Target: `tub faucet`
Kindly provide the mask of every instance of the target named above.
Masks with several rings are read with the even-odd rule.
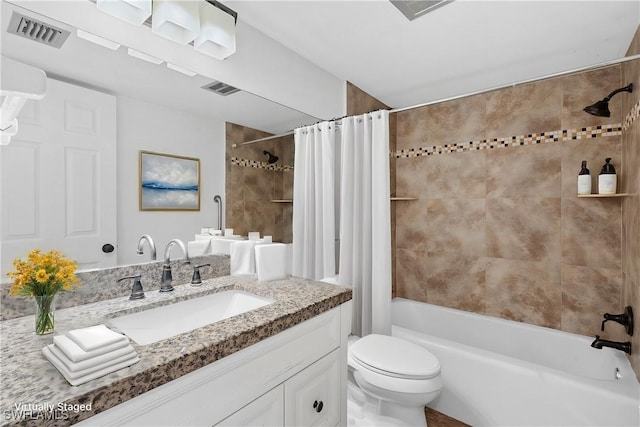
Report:
[[[596,335],[595,339],[592,343],[591,346],[597,349],[601,349],[604,347],[608,347],[623,351],[628,354],[631,354],[631,341],[623,342],[618,342],[601,339],[599,335]]]
[[[150,235],[146,234],[142,236],[141,236],[138,243],[137,252],[138,255],[142,255],[144,253],[143,250],[144,242],[145,240],[148,244],[150,248],[151,252],[151,257],[152,261],[157,259],[156,251],[156,247],[154,242]]]
[[[187,249],[185,245],[181,240],[177,239],[171,239],[168,243],[165,249],[164,256],[164,260],[162,268],[162,272],[160,292],[169,292],[174,290],[174,287],[172,285],[172,275],[170,261],[170,252],[172,247],[176,245],[180,248],[184,255],[185,259],[185,264],[190,264],[190,260]]]

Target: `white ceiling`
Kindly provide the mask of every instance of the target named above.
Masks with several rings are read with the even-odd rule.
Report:
[[[298,1],[231,0],[224,2],[239,13],[239,18],[341,79],[349,81],[394,109],[447,98],[599,63],[624,56],[640,21],[640,1],[543,1],[518,1],[456,0],[412,21],[407,20],[388,0]]]
[[[640,22],[640,1],[518,1],[457,0],[410,22],[388,0],[294,1],[246,0],[229,0],[222,2],[238,12],[239,20],[255,28],[340,79],[349,81],[393,108],[403,107],[447,98],[623,57]],[[123,47],[113,52],[77,38],[74,32],[61,49],[55,49],[5,33],[12,10],[19,8],[2,0],[1,54],[44,69],[47,73],[113,93],[134,97],[186,111],[275,133],[281,133],[299,125],[315,122],[315,118],[245,92],[222,98],[199,88],[212,80],[201,76],[186,77],[161,65],[153,65],[129,57]],[[48,22],[73,30],[64,23]],[[256,79],[262,78],[260,69],[256,69]]]

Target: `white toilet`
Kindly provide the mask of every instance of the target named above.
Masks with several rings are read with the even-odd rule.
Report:
[[[372,334],[359,339],[349,339],[348,358],[349,376],[353,378],[368,400],[376,409],[377,415],[387,419],[396,419],[410,426],[426,426],[424,406],[438,396],[443,385],[440,373],[440,363],[434,355],[419,345],[395,337]]]
[[[443,386],[439,360],[430,352],[417,344],[395,337],[377,334],[371,334],[361,338],[351,335],[348,342],[348,427],[374,426],[397,427],[401,425],[427,427],[424,407],[438,396]],[[322,282],[338,285],[338,276],[323,278]]]

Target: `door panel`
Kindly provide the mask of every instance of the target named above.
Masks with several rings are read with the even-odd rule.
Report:
[[[106,242],[117,247],[116,234],[116,100],[114,96],[54,80],[47,79],[47,96],[42,101],[28,101],[18,118],[21,129],[9,145],[0,147],[1,231],[1,253],[3,273],[12,269],[12,260],[24,256],[35,247],[44,250],[56,249],[78,262],[80,269],[112,267],[118,262],[116,252],[105,254],[101,249]],[[8,281],[4,273],[1,281]]]

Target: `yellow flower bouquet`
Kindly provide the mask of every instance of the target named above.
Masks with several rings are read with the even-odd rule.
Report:
[[[43,254],[38,248],[29,253],[26,260],[18,259],[14,260],[13,264],[16,270],[6,274],[14,281],[9,291],[11,296],[33,296],[36,300],[38,310],[36,314],[36,333],[40,335],[53,332],[54,324],[53,312],[55,308],[54,300],[58,291],[70,289],[79,281],[75,275],[77,263],[68,259],[58,251],[53,250]]]

